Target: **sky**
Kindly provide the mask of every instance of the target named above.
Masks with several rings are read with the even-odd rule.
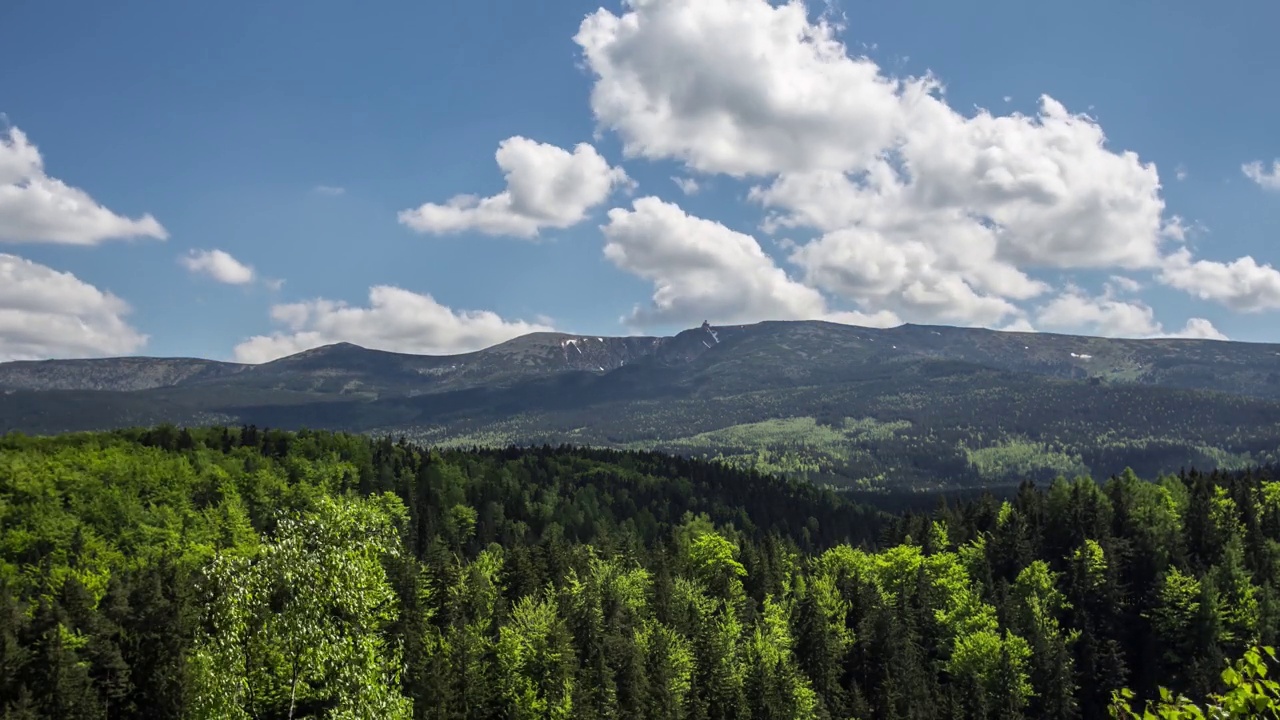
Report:
[[[1185,337],[1280,343],[1280,94],[1272,92],[1280,66],[1280,4],[1258,0],[1216,5],[1188,0],[1052,3],[903,0],[891,3],[670,0],[433,3],[254,0],[190,3],[5,0],[0,10],[0,360],[145,355],[262,362],[335,341],[427,355],[471,351],[541,329],[593,335],[667,334],[698,325],[809,318],[885,328],[907,322],[1127,337]]]

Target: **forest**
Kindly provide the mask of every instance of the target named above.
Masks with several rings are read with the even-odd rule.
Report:
[[[442,449],[334,432],[160,427],[46,437],[0,436],[0,718],[34,718],[1036,718],[1159,717],[1246,717],[1277,712],[1274,646],[1280,633],[1280,481],[1269,468],[1150,477],[1068,478],[992,493],[875,506],[799,481],[661,453],[559,447]]]

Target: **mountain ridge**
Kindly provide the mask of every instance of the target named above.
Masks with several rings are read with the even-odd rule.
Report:
[[[568,443],[665,450],[725,459],[826,481],[880,483],[941,481],[964,484],[1018,472],[1120,472],[1127,463],[1146,475],[1187,465],[1234,467],[1280,457],[1280,345],[1192,339],[1133,340],[922,325],[878,329],[816,321],[770,321],[747,325],[701,326],[666,336],[603,336],[563,333],[531,333],[476,351],[452,355],[415,355],[335,343],[254,365],[187,358],[122,358],[0,363],[0,432],[48,433],[156,424],[252,424],[290,429],[306,427],[401,435],[429,444]]]
[[[157,381],[148,387],[131,387],[118,389],[151,389],[207,379],[209,375],[259,371],[264,369],[293,366],[315,359],[357,355],[432,365],[456,364],[495,355],[526,356],[537,350],[548,351],[557,348],[567,361],[574,357],[591,358],[600,356],[598,348],[625,347],[637,357],[658,353],[681,341],[696,338],[708,349],[719,342],[717,336],[753,329],[759,331],[776,328],[818,327],[837,328],[849,333],[864,332],[873,343],[881,336],[892,339],[894,333],[903,338],[926,332],[941,337],[944,332],[1026,339],[1035,343],[1054,342],[1085,344],[1097,342],[1154,347],[1227,346],[1234,348],[1267,349],[1280,360],[1280,344],[1196,338],[1109,338],[1061,333],[1010,331],[907,323],[890,328],[874,328],[816,320],[810,321],[763,321],[753,324],[690,328],[668,336],[608,336],[544,331],[525,334],[478,350],[451,354],[424,354],[385,350],[342,341],[311,348],[261,363],[246,363],[188,356],[119,356],[94,358],[25,360],[0,362],[0,389],[40,390],[45,389],[117,389],[105,387],[90,387],[88,378],[78,378],[86,386],[74,385],[75,377],[61,381],[57,387],[40,383],[37,376],[62,369],[79,369],[82,376],[87,369],[123,365],[127,370],[149,365],[171,368],[168,382]],[[680,358],[686,361],[700,353],[692,342]],[[585,359],[577,363],[566,362],[567,369],[590,365]],[[1081,360],[1093,359],[1085,353]],[[189,368],[198,372],[181,372]]]

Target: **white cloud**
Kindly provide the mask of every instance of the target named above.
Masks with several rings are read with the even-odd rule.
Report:
[[[1036,325],[1041,328],[1073,332],[1085,331],[1089,333],[1109,337],[1147,337],[1160,331],[1159,324],[1155,321],[1153,309],[1141,303],[1118,300],[1112,298],[1087,296],[1081,290],[1071,288],[1037,310]]]
[[[1102,129],[1087,116],[1071,114],[1053,98],[1043,97],[1038,116],[994,116],[985,110],[967,118],[946,105],[935,78],[901,79],[890,76],[868,58],[852,58],[825,21],[810,22],[800,1],[774,6],[764,0],[636,0],[620,18],[602,9],[584,19],[576,38],[596,79],[591,100],[598,123],[618,132],[631,155],[677,159],[702,172],[781,177],[773,187],[753,194],[758,201],[793,213],[789,222],[830,230],[864,222],[882,227],[927,212],[958,224],[978,223],[989,229],[1002,260],[1052,267],[1151,267],[1157,264],[1164,225],[1157,170],[1134,155],[1107,150]],[[789,186],[827,186],[821,199],[788,191]]]
[[[1242,165],[1242,171],[1246,177],[1265,189],[1280,190],[1280,159],[1274,161],[1269,172],[1261,161],[1255,161]]]
[[[825,19],[812,20],[800,1],[774,5],[764,0],[632,0],[619,16],[602,8],[584,19],[575,38],[595,79],[591,106],[598,124],[620,135],[626,156],[677,160],[696,172],[766,179],[748,197],[771,210],[762,228],[812,228],[824,233],[794,254],[809,283],[876,309],[889,309],[920,321],[939,320],[986,325],[1011,322],[1020,312],[1018,304],[1047,292],[1051,286],[1029,272],[1077,269],[1152,269],[1160,266],[1167,245],[1183,236],[1179,220],[1166,218],[1157,168],[1132,153],[1110,149],[1099,123],[1043,95],[1036,115],[960,114],[947,104],[941,84],[931,76],[899,79],[865,57],[852,57]],[[854,258],[875,264],[876,270],[848,267]]]
[[[130,354],[142,347],[148,338],[125,322],[131,308],[124,301],[73,276],[10,254],[0,254],[0,361],[57,358],[95,357]]]
[[[1027,318],[1021,317],[1005,325],[994,329],[1006,332],[1022,332],[1033,333],[1037,331]]]
[[[761,248],[754,238],[732,230],[719,223],[688,215],[679,207],[652,196],[635,199],[632,210],[617,208],[608,211],[608,223],[601,227],[606,239],[605,256],[619,268],[655,283],[651,307],[637,307],[629,321],[640,326],[676,322],[697,322],[705,318],[720,325],[750,320],[815,318],[826,313],[825,300],[818,291],[790,279]]]
[[[322,195],[334,197],[343,195],[346,191],[344,187],[325,185],[318,185],[313,188],[313,192]]]
[[[1064,292],[1037,310],[1036,325],[1042,329],[1069,332],[1081,332],[1106,337],[1227,339],[1209,321],[1202,318],[1190,318],[1183,329],[1175,332],[1166,332],[1161,323],[1156,320],[1154,310],[1147,304],[1137,301],[1126,301],[1107,296],[1089,297],[1080,288],[1068,287]]]
[[[149,214],[133,219],[117,215],[101,205],[85,192],[47,175],[40,152],[17,127],[10,127],[0,137],[0,242],[21,242],[78,245],[94,245],[110,239],[148,237],[164,240],[169,236],[159,222]]]
[[[1175,178],[1179,181],[1184,181],[1189,177],[1189,173],[1185,166],[1186,165],[1178,164],[1175,169]]]
[[[1021,267],[1061,268],[1150,268],[1158,264],[1162,247],[1179,229],[1162,218],[1164,207],[1155,166],[1141,163],[1135,154],[1108,151],[1101,128],[1088,117],[1070,114],[1059,102],[1044,96],[1039,116],[993,116],[983,110],[972,117],[961,116],[932,94],[921,92],[904,98],[910,122],[891,155],[855,169],[856,176],[833,172],[783,175],[770,186],[753,190],[753,200],[782,210],[772,221],[780,226],[807,226],[828,230],[857,224],[870,226],[891,236],[920,237],[923,224],[931,225],[924,239],[934,245],[947,244],[966,257],[974,252]]]
[[[719,325],[762,320],[822,319],[855,324],[897,324],[897,318],[887,313],[830,312],[822,293],[789,277],[761,248],[756,239],[715,222],[686,214],[680,207],[651,196],[634,200],[631,210],[616,208],[608,212],[608,223],[601,228],[606,239],[605,256],[617,267],[655,284],[651,304],[637,307],[625,321],[639,327],[673,323],[695,324],[705,319]]]
[[[964,324],[992,325],[1019,314],[1018,308],[1004,298],[983,293],[956,271],[955,258],[941,257],[928,243],[912,240],[890,241],[885,235],[869,229],[855,227],[830,233],[797,249],[790,259],[805,270],[805,280],[823,289],[859,303],[863,307],[896,309],[909,319],[919,321],[942,320]],[[1039,294],[1026,277],[1002,277],[1004,269],[992,266],[983,284],[1027,284],[1021,294]]]
[[[245,265],[223,250],[215,249],[213,250],[191,250],[187,255],[180,258],[179,262],[191,272],[208,276],[220,283],[240,285],[252,282],[255,277],[255,271],[251,266]]]
[[[1209,320],[1202,318],[1194,317],[1188,319],[1183,329],[1177,333],[1173,334],[1172,337],[1199,339],[1228,340],[1229,338],[1215,327],[1212,324]]]
[[[871,60],[850,58],[827,21],[808,22],[806,8],[797,1],[774,7],[763,0],[630,0],[622,17],[602,8],[584,18],[575,39],[596,79],[590,102],[598,123],[620,134],[627,157],[678,158],[699,171],[739,176],[822,169],[842,170],[869,162],[901,132],[902,116],[897,81],[884,77]]]
[[[350,342],[367,348],[422,354],[449,354],[478,350],[526,333],[552,330],[547,325],[505,320],[491,311],[456,311],[439,303],[430,296],[391,286],[375,286],[370,289],[368,307],[353,307],[343,302],[322,299],[272,306],[271,318],[285,329],[269,335],[252,337],[234,347],[235,358],[241,362],[259,363],[335,342]]]
[[[591,144],[580,143],[570,152],[555,146],[516,136],[503,141],[496,152],[496,159],[506,178],[507,188],[499,194],[484,198],[471,195],[457,195],[443,204],[427,203],[415,209],[402,211],[399,215],[400,222],[419,232],[441,234],[474,231],[486,234],[533,238],[544,228],[566,228],[581,222],[590,210],[605,201],[616,187],[629,185],[630,181],[623,169],[611,167]]]
[[[886,328],[902,325],[902,320],[892,311],[880,310],[869,313],[858,311],[838,311],[829,313],[820,318],[826,321],[863,327]]]
[[[699,192],[700,186],[695,178],[674,176],[671,179],[685,195],[693,195]]]
[[[1238,311],[1251,312],[1280,309],[1280,271],[1269,264],[1260,264],[1249,255],[1228,263],[1193,259],[1189,251],[1182,249],[1168,256],[1158,278],[1162,283],[1181,290],[1201,299],[1216,302]]]

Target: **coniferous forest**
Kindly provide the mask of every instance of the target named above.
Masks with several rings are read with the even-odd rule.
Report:
[[[0,437],[0,718],[1093,718],[1137,712],[1154,700],[1162,717],[1242,717],[1274,711],[1271,650],[1280,632],[1280,480],[1266,470],[1146,478],[1064,479],[1007,494],[942,501],[928,511],[871,507],[808,484],[656,453],[557,448],[438,451],[346,434],[223,428],[182,430],[168,427],[44,438]]]

